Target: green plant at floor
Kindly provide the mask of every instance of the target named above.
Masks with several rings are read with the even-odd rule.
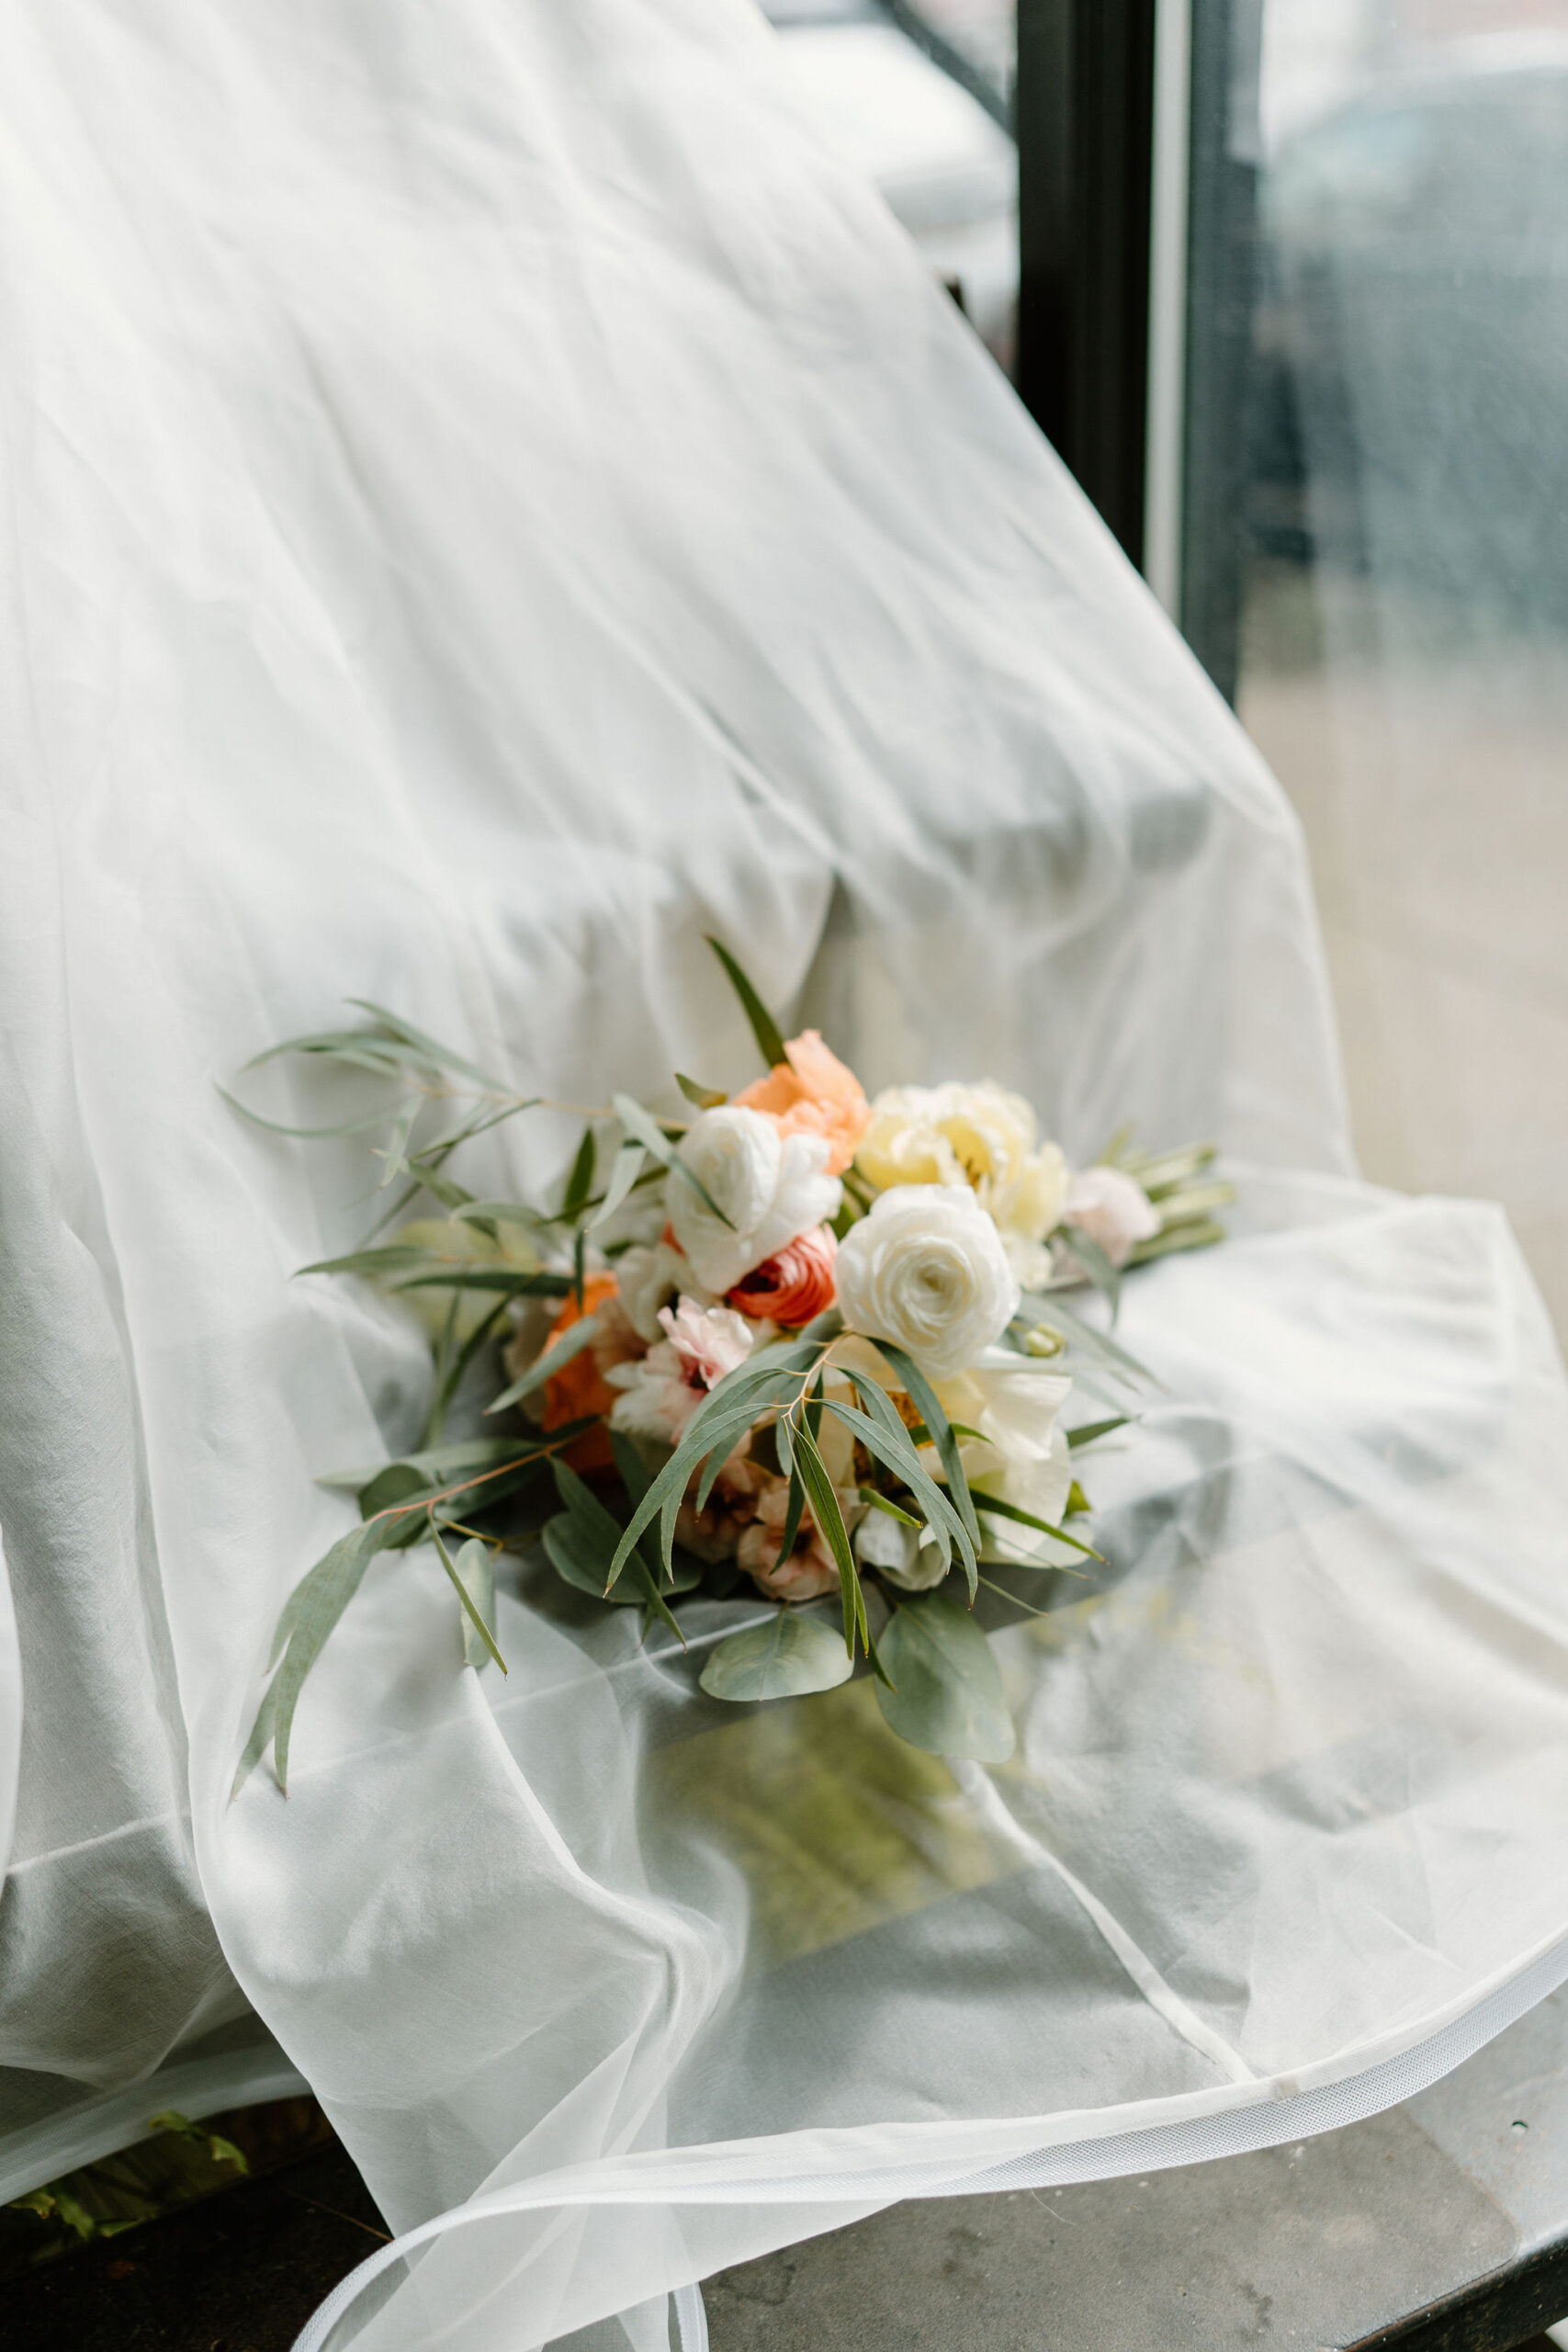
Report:
[[[165,2110],[147,2119],[156,2136],[127,2150],[48,2181],[0,2208],[0,2276],[16,2274],[78,2245],[111,2237],[225,2185],[251,2169],[245,2154],[231,2140],[209,2131],[175,2110]]]

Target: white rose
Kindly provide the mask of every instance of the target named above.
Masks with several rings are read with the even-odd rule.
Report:
[[[1064,1213],[1065,1222],[1080,1227],[1117,1267],[1124,1265],[1134,1245],[1158,1233],[1160,1219],[1144,1189],[1126,1171],[1102,1164],[1077,1173],[1071,1181]]]
[[[907,1351],[931,1377],[942,1378],[964,1369],[998,1340],[1019,1306],[1020,1291],[994,1223],[966,1186],[900,1185],[879,1195],[868,1215],[852,1227],[840,1246],[835,1269],[838,1296],[848,1328],[874,1340],[886,1340]]]
[[[666,1190],[667,1209],[675,1238],[704,1287],[721,1297],[746,1275],[802,1234],[833,1218],[842,1199],[840,1181],[823,1172],[831,1148],[824,1136],[804,1134],[783,1137],[775,1122],[761,1113],[732,1104],[700,1112],[682,1142],[681,1156],[730,1221],[715,1215],[692,1184],[672,1170]]]

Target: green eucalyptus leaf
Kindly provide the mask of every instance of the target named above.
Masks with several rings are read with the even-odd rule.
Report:
[[[737,959],[713,935],[707,935],[707,943],[720,962],[745,1012],[763,1061],[770,1069],[788,1062],[784,1041],[777,1024]]]
[[[878,1645],[881,1660],[893,1687],[876,1683],[877,1702],[891,1728],[909,1744],[933,1753],[990,1763],[1003,1762],[1013,1753],[1015,1736],[997,1662],[981,1627],[956,1598],[940,1587],[930,1593],[900,1599]]]
[[[596,1146],[593,1129],[592,1125],[586,1127],[567,1181],[560,1215],[563,1221],[573,1221],[581,1213],[592,1193],[596,1159]]]
[[[730,1099],[723,1091],[705,1087],[684,1074],[676,1072],[676,1082],[685,1098],[700,1109],[719,1107]]]
[[[1103,1557],[1092,1545],[1074,1536],[1059,1525],[1054,1524],[1011,1503],[981,1491],[976,1493],[976,1501],[981,1512],[1000,1517],[1029,1527],[1066,1544],[1081,1553],[1101,1561]]]
[[[605,1577],[608,1557],[602,1541],[568,1510],[547,1521],[540,1532],[545,1551],[563,1580],[600,1601],[612,1605],[638,1605],[650,1608],[681,1638],[679,1625],[640,1555],[635,1555],[613,1589],[606,1590]],[[663,1590],[677,1592],[690,1589],[700,1577],[700,1565],[687,1561]]]
[[[978,1529],[961,1457],[959,1442],[930,1382],[908,1352],[886,1340],[877,1340],[874,1343],[900,1376],[908,1396],[930,1434],[945,1474],[949,1494],[972,1544],[978,1544]]]
[[[1134,1417],[1126,1414],[1119,1414],[1067,1430],[1067,1442],[1070,1449],[1077,1451],[1089,1445],[1123,1427],[1131,1425]]]
[[[597,1326],[592,1317],[581,1317],[553,1346],[545,1351],[484,1410],[487,1415],[499,1413],[542,1385],[581,1351],[591,1345],[597,1335]]]
[[[495,1620],[495,1589],[494,1559],[491,1547],[475,1537],[465,1541],[454,1558],[437,1530],[434,1540],[438,1555],[457,1594],[464,1616],[465,1662],[479,1671],[491,1659],[505,1676],[507,1668],[491,1629]]]
[[[797,1427],[794,1434],[794,1462],[818,1529],[828,1544],[840,1572],[845,1645],[849,1658],[853,1661],[858,1639],[866,1633],[863,1600],[853,1556],[837,1495],[824,1462],[807,1430]]]
[[[634,1187],[641,1172],[647,1154],[645,1147],[635,1138],[621,1144],[613,1165],[610,1181],[603,1200],[587,1225],[591,1233],[615,1215]]]
[[[286,1793],[292,1723],[302,1688],[326,1641],[356,1591],[374,1554],[385,1546],[396,1521],[379,1518],[363,1522],[337,1542],[303,1580],[284,1653],[267,1696],[271,1703],[271,1730],[277,1782]]]
[[[559,1298],[569,1295],[574,1287],[571,1276],[544,1272],[525,1272],[495,1264],[475,1264],[471,1261],[463,1265],[453,1264],[447,1271],[422,1274],[395,1282],[392,1286],[400,1292],[428,1288],[445,1288],[498,1293],[510,1296],[529,1295]]]
[[[271,1132],[296,1138],[318,1139],[359,1134],[385,1125],[393,1113],[391,1105],[354,1119],[322,1126],[302,1126],[280,1123],[267,1118],[251,1109],[220,1086],[215,1089],[228,1105],[249,1122]]]
[[[318,1273],[381,1276],[428,1269],[443,1262],[438,1253],[423,1244],[389,1243],[353,1251],[327,1261],[314,1261],[296,1270],[296,1277]]]
[[[715,1647],[700,1677],[700,1687],[711,1697],[734,1702],[748,1702],[804,1695],[834,1688],[847,1680],[854,1669],[842,1642],[821,1617],[783,1608],[773,1618],[727,1637]]]
[[[924,1523],[919,1518],[907,1511],[873,1487],[862,1486],[858,1491],[863,1503],[908,1527],[920,1528]]]
[[[369,1013],[405,1045],[420,1053],[430,1065],[441,1071],[451,1071],[472,1078],[493,1093],[505,1094],[511,1091],[472,1062],[461,1057],[411,1023],[370,1001],[353,998],[344,1000],[356,1009]]]

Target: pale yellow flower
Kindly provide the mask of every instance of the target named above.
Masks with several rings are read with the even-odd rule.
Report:
[[[879,1191],[903,1185],[967,1183],[994,1220],[1015,1276],[1027,1286],[1041,1283],[1050,1275],[1045,1238],[1061,1219],[1069,1182],[1066,1163],[1057,1145],[1039,1142],[1036,1117],[1027,1100],[987,1080],[978,1083],[886,1090],[873,1101],[869,1125],[857,1155],[857,1167]]]

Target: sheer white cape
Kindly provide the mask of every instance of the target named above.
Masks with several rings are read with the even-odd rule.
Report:
[[[1568,1412],[1551,1331],[1502,1219],[1484,1206],[1375,1194],[1350,1177],[1330,1024],[1297,831],[1269,776],[897,230],[820,150],[744,0],[22,0],[0,21],[0,724],[6,797],[0,1511],[22,1657],[19,1790],[0,1935],[0,2113],[11,2128],[264,2021],[322,2100],[398,2229],[495,2190],[526,2208],[450,2232],[333,2340],[513,2347],[605,2322],[659,2343],[666,2290],[916,2188],[1115,2170],[1296,2132],[1396,2096],[1568,1970]],[[373,1170],[246,1126],[218,1094],[247,1056],[369,995],[551,1095],[649,1092],[676,1065],[734,1084],[753,1067],[701,936],[717,929],[778,1006],[819,1022],[870,1083],[989,1073],[1028,1092],[1076,1155],[1130,1116],[1151,1141],[1214,1131],[1246,1170],[1235,1240],[1129,1284],[1125,1335],[1167,1383],[1143,1432],[1095,1476],[1111,1576],[1097,1598],[994,1634],[1021,1730],[1010,1765],[948,1768],[890,1741],[865,1689],[742,1714],[695,1694],[703,1645],[745,1610],[710,1603],[688,1657],[627,1622],[502,1604],[508,1681],[464,1668],[451,1595],[424,1552],[377,1566],[305,1693],[287,1802],[263,1773],[228,1801],[282,1598],[347,1520],[318,1476],[407,1443],[423,1403],[423,1341],[369,1293],[291,1272],[363,1231]],[[480,1189],[555,1182],[577,1123],[506,1129]],[[275,1074],[261,1108],[308,1119],[327,1099]]]

